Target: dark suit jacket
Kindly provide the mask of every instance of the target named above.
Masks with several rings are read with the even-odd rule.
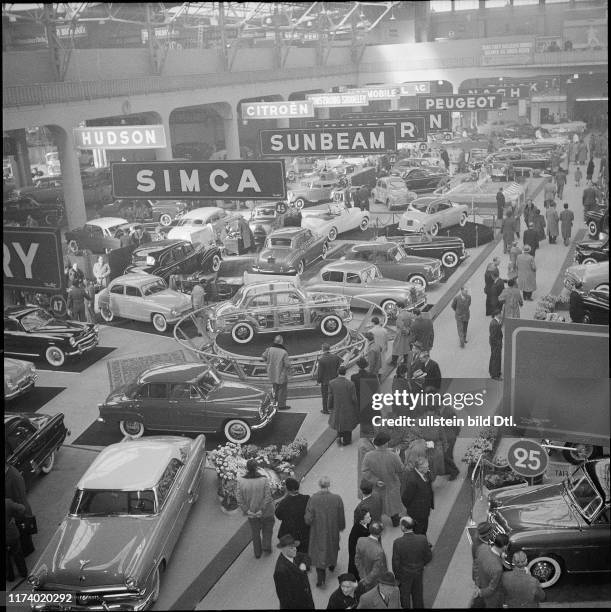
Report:
[[[354,384],[343,376],[338,376],[329,383],[328,411],[332,411],[329,420],[329,426],[339,432],[352,431],[359,423],[359,411],[357,398]]]
[[[318,359],[317,382],[320,383],[327,384],[338,375],[338,369],[342,362],[341,358],[334,354],[330,353],[323,353],[323,355]]]
[[[438,363],[431,359],[425,365],[422,361],[418,361],[416,368],[425,372],[426,376],[424,380],[424,387],[432,386],[437,390],[439,390],[441,386],[441,372]]]
[[[503,338],[502,324],[498,322],[495,318],[492,318],[489,327],[489,338],[490,346],[501,346]]]
[[[400,593],[398,587],[394,587],[390,594],[388,604],[384,603],[381,597],[377,586],[362,595],[359,602],[357,609],[403,609],[400,602]]]
[[[354,522],[357,523],[357,515],[361,508],[366,508],[370,513],[373,522],[380,522],[382,513],[383,505],[382,498],[379,496],[375,496],[371,494],[357,505],[354,511]]]
[[[408,515],[418,521],[426,518],[434,507],[434,497],[431,483],[428,477],[426,483],[415,470],[408,470],[405,476],[405,484],[401,499],[406,509]]]
[[[296,539],[300,541],[300,548],[307,551],[309,539],[309,527],[305,522],[304,516],[306,506],[310,496],[298,493],[297,495],[288,495],[279,502],[275,510],[275,515],[281,522],[278,534],[279,538],[286,534],[290,534]]]
[[[500,608],[502,604],[502,588],[501,581],[503,573],[503,566],[501,558],[493,552],[489,545],[483,545],[478,547],[475,561],[473,567],[473,580],[480,589],[481,597],[486,601],[486,608]]]
[[[407,575],[422,571],[425,565],[431,561],[432,557],[432,553],[426,535],[410,533],[405,533],[394,541],[393,545],[392,562],[392,570],[399,582],[408,579]]]
[[[420,315],[416,317],[412,325],[412,332],[414,337],[414,341],[418,341],[422,343],[425,348],[431,350],[434,342],[434,330],[433,321],[427,316]]]
[[[306,573],[300,570],[299,567],[290,561],[282,554],[278,558],[273,576],[277,594],[280,602],[280,609],[315,609],[308,577]]]
[[[455,317],[457,320],[468,321],[470,317],[470,312],[471,298],[470,294],[463,298],[462,294],[457,294],[459,295],[455,296],[451,304],[452,309],[455,311]]]
[[[539,240],[537,232],[535,228],[531,229],[524,230],[523,237],[523,241],[524,245],[530,245],[532,250],[535,250],[539,248]],[[532,252],[531,250],[531,254],[535,254]]]

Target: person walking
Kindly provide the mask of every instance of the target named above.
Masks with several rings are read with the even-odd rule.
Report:
[[[486,312],[491,314],[498,308],[499,302],[499,297],[504,288],[504,281],[500,277],[498,269],[491,272],[492,283],[488,285],[487,291],[486,308]]]
[[[539,248],[539,241],[538,234],[534,227],[534,225],[531,221],[528,226],[528,229],[524,232],[523,239],[523,244],[524,246],[523,251],[525,250],[528,245],[530,254],[534,257],[537,249]]]
[[[356,363],[358,371],[351,376],[351,380],[355,387],[356,394],[359,412],[360,436],[374,436],[372,420],[375,413],[372,407],[372,399],[374,394],[378,392],[380,386],[378,377],[372,375],[368,369],[368,362],[364,357],[360,357]]]
[[[480,597],[484,600],[486,608],[501,608],[502,604],[503,590],[502,592],[503,557],[508,546],[509,540],[507,534],[497,534],[492,545],[483,545],[478,547],[477,554],[473,564],[472,576],[476,586],[475,596]]]
[[[109,275],[110,277],[110,267],[108,263],[106,263],[103,256],[99,256],[96,262],[93,266],[92,270],[96,283],[101,289],[107,286]]]
[[[547,228],[548,234],[548,242],[551,244],[556,244],[557,239],[559,231],[559,216],[556,209],[556,203],[552,202],[550,206],[546,212]]]
[[[432,350],[434,342],[434,327],[432,319],[426,314],[422,313],[419,308],[415,308],[413,311],[415,318],[412,323],[412,333],[414,342],[420,342],[423,347],[429,350]]]
[[[368,365],[369,373],[376,377],[379,381],[379,376],[382,363],[382,358],[380,346],[375,341],[373,334],[370,332],[365,332],[364,336],[367,341],[366,358]]]
[[[326,476],[319,478],[320,491],[311,496],[307,504],[305,514],[305,521],[310,527],[309,554],[312,565],[316,567],[317,579],[316,587],[321,587],[325,584],[327,567],[331,572],[336,568],[339,546],[340,532],[345,529],[345,518],[343,501],[339,495],[330,492],[331,480]]]
[[[544,185],[544,200],[554,200],[557,192],[557,188],[554,182],[553,177],[550,177]]]
[[[369,451],[364,455],[361,468],[362,478],[370,483],[373,487],[373,495],[382,499],[383,513],[390,517],[394,527],[398,526],[400,514],[403,510],[400,491],[401,484],[400,477],[403,471],[403,465],[397,454],[389,449],[390,435],[384,431],[380,431],[373,440],[374,449]]]
[[[357,609],[401,609],[400,594],[397,582],[392,572],[388,571],[378,578],[378,585],[361,595]]]
[[[300,482],[294,478],[290,477],[285,480],[286,495],[278,504],[275,509],[275,516],[281,523],[276,537],[280,538],[285,535],[290,534],[300,542],[297,548],[298,553],[305,555],[308,551],[309,541],[309,534],[310,528],[305,522],[304,516],[306,507],[311,496],[299,493]]]
[[[564,188],[566,184],[567,173],[561,166],[556,174],[557,197],[562,200]]]
[[[507,275],[508,279],[517,278],[517,268],[516,264],[517,260],[517,256],[522,253],[522,249],[518,246],[518,242],[516,239],[513,243],[509,253],[509,260],[508,264]]]
[[[291,409],[286,404],[288,380],[290,369],[290,362],[288,352],[283,343],[283,339],[281,335],[277,335],[272,346],[267,348],[262,355],[262,359],[267,365],[269,379],[272,384],[274,398],[277,403],[277,410],[283,410]]]
[[[408,515],[414,519],[415,522],[414,533],[426,535],[430,512],[434,507],[434,496],[429,471],[429,463],[427,458],[420,457],[415,460],[414,470],[408,470],[405,476],[404,489],[401,497]]]
[[[537,233],[537,237],[539,241],[545,240],[545,230],[546,224],[545,219],[537,207],[535,210],[535,215],[533,221],[533,228]]]
[[[355,513],[355,522],[349,534],[348,547],[349,558],[348,567],[348,571],[356,577],[357,582],[361,579],[355,561],[356,548],[358,540],[361,538],[366,538],[370,535],[369,526],[372,521],[371,513],[369,511],[366,507],[357,506]]]
[[[523,211],[523,216],[526,228],[528,228],[530,224],[534,219],[535,211],[535,207],[534,203],[532,199],[528,199]]]
[[[468,286],[463,285],[460,290],[459,294],[455,296],[451,304],[451,308],[454,310],[460,346],[462,349],[468,341],[467,338],[467,333],[470,316],[471,295],[469,295]]]
[[[500,258],[494,257],[492,261],[487,265],[484,276],[484,292],[486,296],[486,316],[490,316],[493,310],[490,296],[491,289],[495,282],[494,273],[499,274]]]
[[[246,475],[238,478],[236,494],[237,503],[247,517],[251,531],[254,554],[257,559],[261,557],[262,551],[271,555],[271,540],[274,524],[274,506],[268,479],[262,474],[258,472],[258,465],[256,459],[249,459],[246,464]]]
[[[400,520],[402,535],[393,542],[392,557],[392,569],[399,583],[401,606],[405,609],[424,609],[423,588],[423,569],[432,559],[431,547],[425,535],[414,533],[415,521],[411,516],[404,516]]]
[[[581,181],[583,175],[579,166],[576,166],[574,174],[575,186],[579,188]]]
[[[362,510],[366,510],[370,513],[372,521],[381,522],[383,508],[382,499],[378,496],[372,495],[373,485],[363,478],[359,486],[362,496],[361,500],[354,510],[354,523],[358,522],[358,518]]]
[[[586,168],[586,180],[588,181],[592,181],[595,167],[594,161],[595,160],[591,157]]]
[[[517,256],[516,264],[518,275],[518,289],[522,291],[524,300],[532,301],[532,294],[536,289],[536,266],[534,258],[531,253],[529,245],[525,245],[523,254]]]
[[[501,227],[501,233],[503,238],[504,246],[504,254],[508,253],[509,249],[515,238],[515,220],[511,209],[507,211],[505,218],[502,220]]]
[[[317,383],[321,385],[322,410],[321,411],[322,414],[329,414],[328,401],[328,393],[330,381],[337,377],[339,368],[342,362],[340,357],[330,352],[330,345],[324,342],[321,347],[322,353],[318,361],[317,374]]]
[[[569,246],[572,232],[572,228],[574,219],[574,214],[569,208],[568,203],[564,203],[563,208],[559,215],[560,227],[561,233],[565,246]]]
[[[600,195],[598,189],[594,185],[590,184],[583,190],[582,198],[582,202],[584,210],[584,214],[592,209],[596,208],[598,199]]]
[[[496,220],[499,225],[502,220],[506,204],[506,199],[502,187],[500,187],[496,195],[497,209],[497,218]]]
[[[81,281],[74,280],[67,294],[67,308],[69,316],[74,320],[79,321],[86,321],[85,302],[85,291],[81,285]]]
[[[499,301],[503,309],[503,318],[520,318],[520,307],[523,306],[523,300],[520,291],[516,285],[516,282],[514,278],[508,280],[507,285],[499,297]]]
[[[95,309],[95,286],[92,280],[87,279],[85,282],[84,291],[85,315],[87,323],[93,324],[96,322]]]
[[[305,564],[297,564],[295,560],[300,542],[294,539],[292,535],[286,534],[281,537],[277,545],[280,550],[280,554],[277,560],[273,576],[277,596],[279,600],[280,609],[303,609],[314,610],[315,608]]]
[[[501,309],[499,307],[495,312],[489,326],[489,342],[491,349],[491,353],[489,363],[489,371],[490,377],[494,380],[501,380],[502,347],[503,337],[501,313]]]
[[[358,586],[358,579],[351,573],[345,573],[338,576],[339,588],[331,594],[326,610],[344,610],[355,609],[358,603],[358,602],[355,596],[355,592]]]
[[[401,305],[397,305],[400,309],[396,318],[396,326],[397,330],[396,335],[393,341],[392,350],[392,356],[391,365],[396,366],[400,356],[406,364],[411,358],[411,344],[414,340],[413,339],[412,327],[414,318],[413,314]]]
[[[503,572],[501,580],[503,607],[508,608],[538,608],[540,602],[544,601],[546,597],[544,592],[538,579],[531,575],[528,569],[528,559],[525,551],[519,550],[514,553],[512,557],[512,571],[507,572]]]
[[[338,376],[329,383],[329,390],[328,405],[330,413],[329,420],[329,427],[335,430],[338,435],[338,444],[341,446],[350,445],[352,441],[352,431],[359,423],[359,406],[355,387],[354,383],[346,378],[346,366],[340,366],[338,370]]]
[[[379,577],[388,571],[388,566],[386,554],[380,540],[385,526],[380,522],[374,522],[369,525],[369,535],[358,539],[355,552],[355,565],[359,574],[359,585],[357,593],[360,595],[375,587]]]

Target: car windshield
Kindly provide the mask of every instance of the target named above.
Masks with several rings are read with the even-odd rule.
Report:
[[[268,238],[266,246],[269,247],[284,247],[291,248],[291,238],[272,237],[274,238]]]
[[[582,465],[574,471],[565,481],[566,490],[583,515],[587,520],[591,520],[603,504],[603,500],[591,481]]]
[[[388,184],[390,190],[405,190],[406,188],[404,181],[397,178],[393,179],[391,179]]]
[[[428,208],[432,201],[433,200],[419,200],[421,201],[416,200],[411,203],[412,208],[421,212],[426,212]]]
[[[78,516],[108,516],[131,515],[150,515],[156,513],[156,498],[153,490],[128,491],[99,489],[89,490],[81,490],[77,489],[70,508],[70,514]]]
[[[161,278],[155,281],[142,287],[142,294],[145,296],[153,295],[167,289],[165,282]]]
[[[111,226],[107,228],[108,233],[112,236],[114,236],[117,230],[124,227],[124,224],[118,224],[120,225]],[[92,226],[95,227],[99,227],[97,226]]]
[[[26,331],[31,331],[37,329],[46,325],[55,319],[52,316],[43,310],[39,309],[24,316],[21,320],[23,327]]]
[[[229,301],[236,306],[240,304],[244,296],[245,292],[245,288],[243,285],[233,296]]]
[[[203,225],[207,223],[207,219],[197,218],[184,218],[184,217],[177,221],[176,226],[186,226]]]
[[[218,386],[221,382],[217,375],[211,370],[208,370],[198,378],[197,383],[198,387],[203,390],[206,395],[212,390]]]

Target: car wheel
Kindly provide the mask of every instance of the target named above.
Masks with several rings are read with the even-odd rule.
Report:
[[[573,443],[569,442],[565,444],[566,449],[562,451],[563,456],[565,460],[574,465],[578,465],[585,461],[587,461],[599,457],[602,453],[601,447],[589,444]]]
[[[159,218],[159,222],[161,225],[166,227],[171,225],[172,221],[172,216],[167,213],[163,213]]]
[[[586,312],[583,316],[581,323],[586,324],[591,324],[591,317],[590,313]]]
[[[328,235],[328,239],[329,241],[333,241],[337,238],[338,234],[337,228],[333,227],[329,230]]]
[[[416,274],[409,277],[408,281],[417,285],[425,289],[427,288],[427,282],[424,276],[423,276],[419,274]]]
[[[597,238],[598,234],[599,233],[597,224],[593,221],[588,222],[588,232],[590,237]]]
[[[51,366],[56,367],[61,367],[65,362],[65,355],[64,351],[60,348],[56,346],[51,346],[46,349],[45,354],[45,359]]]
[[[609,284],[607,283],[603,283],[595,287],[595,290],[609,293]]]
[[[320,331],[326,336],[332,337],[338,335],[341,331],[343,327],[343,323],[340,317],[336,315],[327,315],[321,320],[320,325]]]
[[[161,234],[157,232],[155,232],[151,235],[151,239],[154,243],[156,241],[160,241],[164,239],[164,236]]]
[[[305,262],[302,260],[300,260],[297,266],[297,273],[298,275],[302,275],[304,273],[305,269]]]
[[[302,210],[304,208],[305,204],[305,200],[302,198],[298,198],[294,201],[294,205],[298,210]]]
[[[247,344],[253,339],[255,334],[255,330],[252,324],[248,322],[243,322],[238,323],[234,325],[231,331],[231,335],[233,340],[237,343],[242,344]]]
[[[382,310],[388,315],[390,315],[396,311],[398,307],[396,300],[388,299],[382,302],[381,305]]]
[[[445,267],[449,268],[453,268],[457,266],[458,262],[458,256],[453,251],[448,251],[442,255],[442,262]]]
[[[251,430],[249,425],[244,421],[240,419],[231,419],[224,425],[223,432],[227,440],[234,443],[242,444],[247,442],[251,436]]]
[[[168,326],[165,316],[159,313],[154,313],[152,317],[152,325],[157,331],[162,333],[166,331]]]
[[[598,263],[595,259],[591,257],[586,257],[581,263],[585,265],[588,265]]]
[[[364,217],[361,222],[359,226],[361,230],[361,231],[365,231],[368,229],[369,225],[369,217]]]
[[[145,429],[143,423],[140,421],[136,421],[122,420],[119,424],[120,431],[124,436],[132,438],[139,438],[143,436]]]
[[[47,458],[41,466],[41,474],[46,475],[50,473],[54,465],[55,457],[55,451],[53,451]]]
[[[114,319],[114,313],[112,313],[108,304],[105,304],[100,306],[100,314],[103,320],[107,322],[112,322]]]
[[[466,212],[463,212],[459,220],[459,226],[461,227],[465,227],[467,223],[468,219],[468,216]]]
[[[321,256],[324,261],[327,257],[328,252],[329,248],[327,243],[324,243],[322,247],[322,252]]]
[[[212,259],[212,270],[217,273],[220,269],[222,260],[218,254],[215,254]]]
[[[74,254],[78,253],[80,249],[80,247],[78,243],[75,239],[71,239],[68,243],[68,247],[70,251]]]
[[[430,228],[430,232],[432,236],[437,236],[440,228],[439,223],[434,223]]]
[[[562,568],[559,561],[553,557],[549,556],[541,556],[534,559],[529,563],[527,568],[532,576],[538,580],[542,588],[549,588],[558,582],[562,574]]]

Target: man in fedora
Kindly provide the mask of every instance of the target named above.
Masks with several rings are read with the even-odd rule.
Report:
[[[357,609],[402,609],[400,598],[400,593],[393,572],[389,571],[383,574],[379,577],[377,586],[368,591],[361,596]]]
[[[315,609],[309,581],[304,563],[296,566],[295,559],[300,542],[294,539],[292,535],[286,534],[279,539],[277,546],[280,550],[273,576],[277,595],[280,603],[280,609]]]

